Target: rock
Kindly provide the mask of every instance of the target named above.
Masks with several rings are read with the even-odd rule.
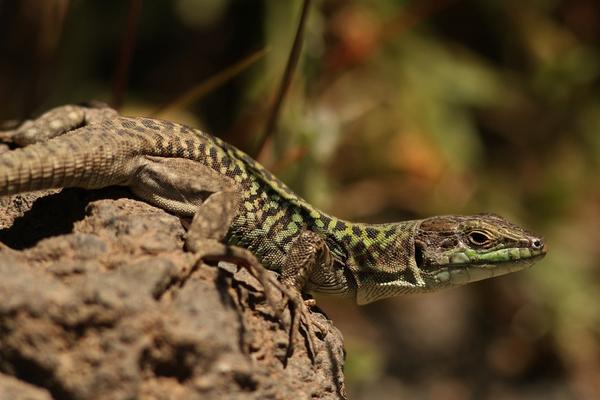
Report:
[[[311,316],[323,330],[318,339],[319,351],[314,366],[308,357],[303,335],[299,334],[294,353],[285,366],[288,332],[266,303],[260,285],[243,270],[233,273],[221,268],[196,262],[193,254],[183,251],[184,230],[180,219],[145,203],[125,197],[130,193],[121,189],[90,191],[71,189],[59,193],[51,192],[12,197],[1,201],[0,243],[0,398],[22,399],[129,399],[134,398],[159,399],[241,399],[256,398],[331,399],[344,397],[343,366],[343,345],[340,333],[323,314],[314,311]],[[287,311],[283,321],[290,321]]]
[[[0,373],[0,399],[38,400],[52,400],[52,398],[47,390],[38,388],[32,385],[23,382],[13,377],[6,375]]]

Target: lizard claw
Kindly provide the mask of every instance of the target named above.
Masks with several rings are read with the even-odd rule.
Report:
[[[294,346],[296,342],[298,333],[302,327],[305,332],[305,335],[307,351],[312,363],[315,364],[318,351],[316,343],[317,343],[317,337],[313,325],[314,323],[309,312],[309,307],[310,307],[316,304],[315,299],[304,300],[299,293],[287,298],[287,303],[290,307],[290,312],[292,319],[289,331],[288,346],[286,354],[286,362],[293,354],[294,350]]]
[[[225,245],[215,240],[206,239],[199,241],[188,242],[187,247],[198,255],[198,260],[211,261],[226,261],[234,263],[246,269],[263,287],[265,298],[281,323],[285,308],[289,307],[291,319],[288,337],[288,345],[284,362],[287,366],[287,360],[294,354],[294,345],[297,340],[298,332],[302,329],[305,333],[307,352],[312,364],[316,363],[317,347],[317,336],[314,329],[313,324],[317,326],[321,332],[325,331],[320,324],[316,324],[311,317],[309,307],[316,305],[315,299],[303,300],[301,293],[279,281],[260,263],[250,251],[236,246]],[[272,291],[273,287],[279,290],[283,296],[283,301],[278,305],[277,297]]]

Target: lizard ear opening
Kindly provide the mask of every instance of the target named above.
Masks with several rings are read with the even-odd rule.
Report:
[[[415,241],[414,248],[414,256],[417,267],[422,268],[424,263],[424,255],[423,257],[424,248],[423,244],[417,241]]]

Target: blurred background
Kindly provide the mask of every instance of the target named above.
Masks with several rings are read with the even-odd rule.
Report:
[[[358,221],[379,222],[419,218],[436,214],[490,212],[501,214],[544,235],[550,250],[548,256],[531,270],[435,294],[405,296],[358,308],[352,301],[319,298],[320,306],[343,332],[347,349],[346,379],[352,399],[593,399],[600,395],[600,72],[600,2],[593,0],[413,0],[314,0],[308,16],[302,53],[275,132],[260,155],[260,160],[309,201],[335,216]],[[200,127],[256,155],[293,40],[302,6],[302,0],[186,0],[166,1],[0,0],[0,120],[9,121],[33,116],[53,106],[93,99],[109,102],[128,115],[152,115]]]

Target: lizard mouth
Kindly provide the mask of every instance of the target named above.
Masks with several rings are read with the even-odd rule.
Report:
[[[540,255],[533,257],[511,261],[507,261],[491,264],[487,263],[457,264],[444,266],[433,273],[431,275],[437,285],[444,285],[455,286],[462,285],[519,271],[526,269],[532,266],[537,260],[541,259],[545,255]]]
[[[415,250],[414,254],[416,263],[419,268],[427,270],[433,270],[443,268],[455,268],[459,269],[473,267],[500,268],[506,265],[519,265],[533,263],[545,257],[546,253],[546,248],[535,249],[530,247],[512,248],[501,249],[480,253],[470,250],[459,251],[453,254],[449,254],[434,258],[428,257],[425,249],[423,245],[419,243],[415,243]]]
[[[526,269],[530,267],[545,256],[546,252],[543,250],[536,251],[525,257],[516,258],[516,250],[513,248],[512,257],[506,255],[505,259],[479,259],[470,261],[454,262],[451,261],[439,264],[427,263],[426,262],[422,265],[436,286],[456,286],[499,276]]]
[[[487,266],[490,268],[499,267],[510,264],[513,265],[518,265],[532,263],[536,262],[540,260],[545,257],[546,253],[545,252],[537,254],[532,254],[526,257],[520,257],[512,259],[505,259],[493,261],[483,259],[479,260],[475,260],[468,262],[451,262],[443,264],[438,265],[439,267],[460,268],[474,266]]]

